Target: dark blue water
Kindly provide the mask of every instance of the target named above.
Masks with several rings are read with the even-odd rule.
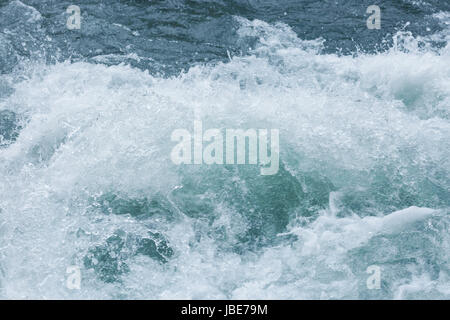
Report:
[[[176,73],[196,63],[227,61],[227,50],[234,55],[245,55],[252,44],[250,39],[243,41],[236,35],[237,25],[232,17],[239,16],[252,20],[257,19],[270,23],[282,22],[289,26],[303,40],[324,39],[324,52],[330,53],[353,54],[359,51],[376,53],[392,46],[392,37],[396,32],[405,28],[416,36],[432,35],[442,29],[442,25],[430,16],[434,13],[450,11],[450,4],[446,1],[378,1],[382,14],[383,27],[379,30],[369,30],[366,25],[367,18],[366,9],[374,1],[180,1],[78,1],[82,13],[83,27],[77,32],[68,32],[65,23],[68,16],[65,11],[71,1],[35,1],[21,2],[34,8],[43,15],[39,23],[27,23],[26,9],[3,1],[1,27],[14,32],[4,35],[9,42],[1,56],[6,63],[2,63],[2,72],[6,72],[13,67],[18,59],[39,56],[49,62],[70,60],[74,61],[85,60],[101,55],[124,55],[134,53],[146,60],[139,62],[124,59],[134,66],[153,72]]]

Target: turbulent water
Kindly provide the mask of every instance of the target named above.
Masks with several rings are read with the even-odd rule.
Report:
[[[321,1],[313,0],[133,0],[87,1],[14,0],[0,2],[0,298],[77,299],[345,299],[450,299],[450,2],[442,0]],[[276,175],[261,176],[257,165],[175,165],[171,160],[171,132],[182,127],[192,131],[194,117],[201,117],[204,128],[278,128],[280,139],[280,168]],[[366,8],[374,3],[381,7],[381,30],[368,30]],[[68,30],[66,8],[74,3],[81,8],[81,29]],[[67,286],[68,267],[80,269],[81,281],[79,290]],[[368,287],[371,265],[380,269],[380,288]]]

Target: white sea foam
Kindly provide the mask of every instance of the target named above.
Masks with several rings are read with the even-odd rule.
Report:
[[[196,113],[209,128],[280,127],[280,159],[295,178],[302,172],[318,171],[325,175],[339,188],[354,184],[364,188],[367,175],[377,166],[394,167],[411,186],[416,178],[433,173],[450,171],[450,128],[448,108],[450,104],[450,52],[447,47],[440,50],[424,50],[412,45],[415,39],[400,34],[409,44],[408,48],[398,46],[384,53],[352,57],[320,53],[321,41],[301,41],[287,25],[240,19],[239,37],[257,37],[259,42],[249,55],[214,65],[199,65],[176,77],[159,78],[125,65],[112,66],[84,63],[63,63],[50,66],[35,65],[23,75],[25,80],[15,81],[13,95],[0,102],[0,109],[9,109],[25,116],[29,120],[14,144],[0,151],[0,259],[0,295],[6,298],[342,298],[380,297],[365,288],[365,269],[371,261],[356,258],[355,250],[376,252],[378,244],[387,243],[391,260],[375,259],[386,268],[387,286],[380,295],[388,298],[449,297],[448,252],[448,210],[412,207],[396,212],[378,212],[375,217],[339,216],[339,197],[311,223],[299,226],[293,223],[286,232],[299,238],[293,242],[242,254],[219,250],[217,242],[205,233],[198,241],[194,220],[185,217],[167,226],[164,232],[176,254],[167,264],[162,265],[147,257],[137,256],[129,260],[130,272],[122,276],[122,282],[107,284],[98,279],[93,272],[82,268],[82,289],[78,291],[65,288],[66,267],[72,265],[82,265],[83,254],[94,244],[100,244],[118,229],[140,235],[146,235],[148,225],[128,216],[100,215],[88,212],[90,196],[113,190],[135,198],[159,193],[168,196],[182,181],[181,169],[170,162],[171,132],[177,128],[189,128]],[[409,273],[398,281],[389,277],[398,270],[392,264],[406,234],[425,243],[434,231],[438,233],[431,247],[418,246],[417,250],[441,251],[440,270],[433,275],[425,261],[405,265]],[[225,205],[216,209],[224,226],[230,228],[237,214]],[[432,180],[435,185],[448,190],[445,178]],[[191,171],[201,176],[202,168]]]

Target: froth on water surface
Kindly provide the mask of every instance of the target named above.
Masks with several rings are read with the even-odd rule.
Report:
[[[0,278],[0,298],[78,298],[307,299],[448,299],[450,295],[449,235],[450,181],[450,92],[449,7],[442,1],[384,1],[381,5],[384,20],[381,30],[366,30],[365,11],[370,2],[300,1],[137,1],[85,2],[81,4],[82,24],[79,31],[66,29],[68,2],[22,1],[0,1]],[[261,176],[259,165],[175,165],[170,159],[173,130],[190,127],[198,117],[207,128],[277,128],[280,136],[279,169],[275,175]],[[69,289],[65,284],[67,266],[78,266],[82,277],[80,290]],[[380,288],[370,289],[367,284],[369,266],[380,267]]]

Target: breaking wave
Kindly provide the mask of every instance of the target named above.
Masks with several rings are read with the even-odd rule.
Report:
[[[191,62],[179,72],[136,52],[99,54],[71,60],[55,49],[38,10],[15,0],[1,7],[2,14],[15,13],[32,30],[19,34],[23,52],[9,35],[20,31],[16,25],[2,26],[0,63],[0,298],[145,299],[341,299],[450,299],[450,175],[450,76],[449,13],[442,11],[427,16],[442,27],[434,33],[419,36],[401,29],[391,36],[387,50],[346,54],[328,51],[323,38],[304,40],[287,24],[232,16],[234,50],[214,62]],[[200,116],[206,128],[275,128],[280,130],[280,171],[274,176],[261,176],[256,166],[241,165],[209,166],[175,166],[170,160],[172,130],[183,128],[192,129],[194,116]],[[70,290],[65,286],[67,266],[81,267],[82,289]],[[373,264],[381,268],[381,290],[366,289],[366,269]]]

